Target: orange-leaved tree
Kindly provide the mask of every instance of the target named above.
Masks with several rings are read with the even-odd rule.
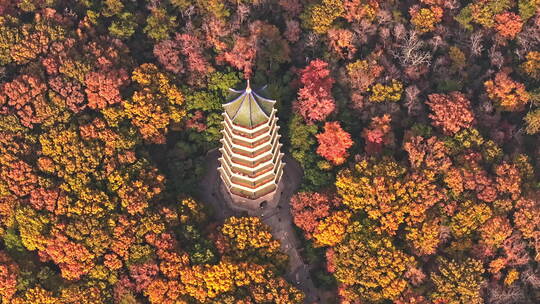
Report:
[[[501,71],[496,74],[494,80],[489,80],[484,83],[489,98],[493,100],[500,109],[504,111],[521,111],[530,99],[530,94],[525,90],[525,86],[523,84],[513,80],[506,71]]]
[[[437,127],[441,128],[444,134],[449,135],[453,135],[462,129],[471,127],[474,121],[474,115],[471,109],[470,101],[460,92],[452,92],[448,94],[430,94],[426,103],[430,108],[433,113],[428,116],[433,120],[432,124]]]
[[[339,122],[326,122],[324,126],[324,132],[320,133],[316,135],[319,145],[316,151],[317,153],[335,165],[343,164],[348,156],[348,152],[347,151],[353,144],[350,134],[342,129]]]

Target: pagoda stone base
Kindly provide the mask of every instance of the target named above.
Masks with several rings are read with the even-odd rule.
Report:
[[[275,191],[274,191],[254,200],[239,196],[229,192],[225,184],[221,181],[219,186],[222,195],[228,205],[234,210],[241,211],[245,211],[251,214],[256,211],[263,209],[272,209],[276,208],[280,200],[281,196],[283,192],[283,188],[284,178],[281,178]]]

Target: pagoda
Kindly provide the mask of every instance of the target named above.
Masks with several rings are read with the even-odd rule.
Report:
[[[278,122],[274,105],[276,101],[262,97],[251,89],[248,80],[246,89],[240,91],[232,89],[232,100],[224,104],[224,116],[220,151],[222,155],[219,159],[220,165],[218,169],[223,183],[222,189],[232,200],[233,205],[242,209],[254,209],[262,206],[265,202],[271,205],[276,205],[279,197],[280,180],[283,174],[284,164],[282,160],[284,154],[279,151],[281,147]]]

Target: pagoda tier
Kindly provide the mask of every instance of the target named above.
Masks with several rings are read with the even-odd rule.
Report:
[[[218,170],[226,188],[235,201],[236,196],[244,202],[249,201],[256,201],[262,198],[268,198],[277,190],[280,179],[283,173],[284,164],[282,160],[284,154],[279,151],[282,145],[278,142],[280,138],[277,120],[276,111],[273,107],[275,101],[261,97],[250,89],[249,82],[247,88],[243,91],[230,90],[239,96],[224,105],[225,110],[224,115],[220,153],[223,155],[219,159],[221,165]]]

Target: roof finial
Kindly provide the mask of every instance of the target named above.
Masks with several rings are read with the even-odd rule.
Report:
[[[248,80],[247,78],[247,84],[246,91],[248,94],[251,93],[250,82],[249,78]]]

